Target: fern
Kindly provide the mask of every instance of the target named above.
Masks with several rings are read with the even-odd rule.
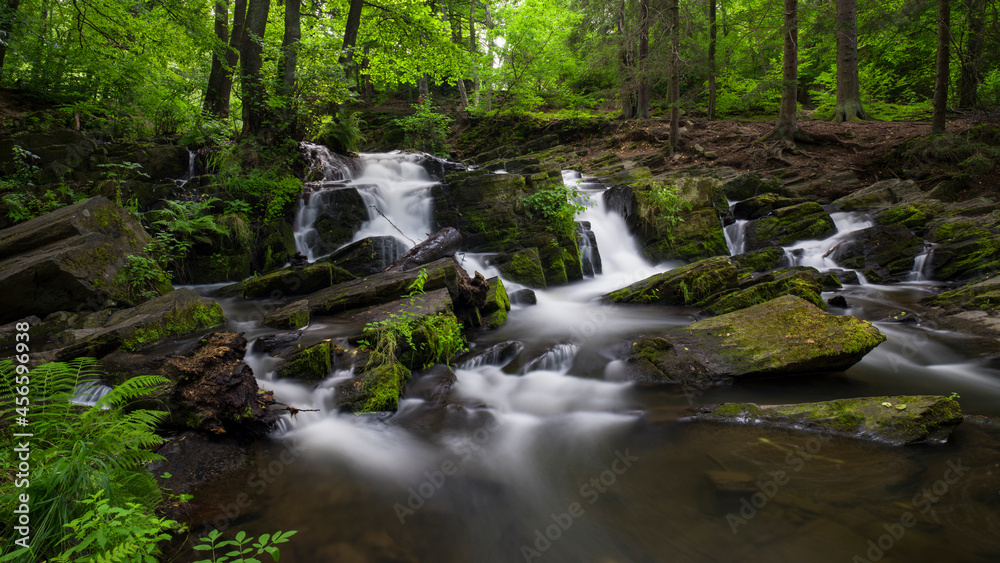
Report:
[[[83,501],[101,494],[113,507],[126,507],[133,502],[151,513],[160,499],[159,489],[153,477],[143,469],[144,464],[163,458],[149,449],[161,443],[161,439],[153,432],[165,413],[145,410],[126,412],[123,407],[167,382],[166,378],[158,376],[139,376],[120,384],[99,400],[94,407],[82,407],[71,402],[79,386],[99,378],[102,374],[94,358],[80,358],[67,363],[55,362],[35,367],[31,373],[31,395],[30,426],[32,437],[32,476],[27,491],[32,500],[32,553],[38,561],[66,546],[65,527],[85,514]],[[10,417],[14,408],[14,365],[8,360],[0,362],[0,419]],[[13,523],[13,506],[2,506],[0,510],[0,522]],[[0,493],[7,495],[13,493],[13,482],[5,481],[0,487]],[[0,550],[6,552],[12,547],[5,544]]]

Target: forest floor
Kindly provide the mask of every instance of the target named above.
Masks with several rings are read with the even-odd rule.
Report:
[[[936,149],[916,148],[913,139],[927,139],[931,127],[929,121],[876,121],[841,123],[818,120],[800,120],[803,131],[817,139],[816,143],[765,142],[761,139],[773,129],[774,121],[682,119],[681,142],[677,157],[653,168],[657,171],[700,165],[732,167],[741,171],[752,170],[809,178],[841,171],[853,171],[863,185],[904,175],[904,169],[920,168],[920,174],[906,173],[908,177],[916,176],[918,183],[932,185],[952,177],[962,169],[948,153],[948,146]],[[664,151],[669,135],[669,121],[662,119],[617,121],[610,136],[579,143],[591,150],[592,159],[611,151],[624,160],[641,161]],[[1000,174],[987,174],[966,183],[960,194],[961,199],[1000,193]],[[948,122],[948,133],[960,137],[979,124],[967,119],[957,119]],[[851,190],[846,186],[834,185],[832,192],[818,195],[834,199]],[[702,152],[715,153],[715,158],[706,158]],[[698,144],[703,150],[695,150]]]

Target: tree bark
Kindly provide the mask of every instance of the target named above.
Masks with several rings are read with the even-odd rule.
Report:
[[[716,54],[717,32],[717,9],[716,0],[709,0],[709,46],[708,50],[709,66],[708,88],[709,92],[708,109],[708,118],[714,120],[716,117],[716,97],[717,93],[716,76]]]
[[[478,105],[480,101],[480,91],[479,66],[478,61],[476,60],[478,52],[478,46],[476,37],[475,24],[476,0],[470,0],[469,31],[469,49],[473,59],[473,104]]]
[[[968,45],[960,60],[961,68],[958,86],[959,107],[966,108],[973,108],[978,104],[979,66],[983,56],[985,40],[984,30],[985,26],[984,21],[986,2],[982,0],[964,0],[969,24],[969,38]]]
[[[243,103],[243,137],[260,136],[264,131],[264,125],[268,120],[264,84],[261,76],[263,44],[270,5],[270,0],[249,0],[246,17],[246,28],[241,44],[241,72]]]
[[[281,94],[284,98],[284,104],[282,112],[282,127],[285,133],[294,138],[298,138],[295,101],[297,57],[301,36],[301,23],[300,0],[285,0],[284,31],[282,46],[282,71],[280,89]]]
[[[209,113],[223,119],[227,118],[229,114],[234,72],[239,61],[243,37],[245,33],[245,24],[247,0],[235,0],[232,27],[230,31],[229,44],[222,70],[216,100],[216,106],[210,108]]]
[[[638,74],[637,109],[637,117],[642,118],[649,118],[649,83],[647,63],[649,52],[649,0],[640,0],[640,19],[638,65],[637,64]]]
[[[784,0],[784,24],[783,85],[779,116],[775,130],[764,138],[768,140],[792,140],[803,136],[797,125],[797,52],[798,31],[797,20],[797,0]]]
[[[668,154],[673,155],[679,146],[679,126],[680,110],[679,106],[680,88],[679,80],[680,76],[679,31],[679,5],[678,0],[670,0],[668,7],[668,21],[670,40],[669,67],[669,84],[667,101],[671,112]]]
[[[349,79],[351,74],[354,70],[353,53],[355,47],[361,19],[363,4],[363,0],[351,0],[345,28],[344,38],[340,60],[340,64],[344,69],[345,75]]]
[[[203,105],[203,112],[207,114],[214,114],[214,109],[218,107],[222,78],[222,74],[229,36],[228,23],[228,4],[226,0],[217,0],[214,5],[214,29],[218,45],[213,50],[211,68]]]
[[[627,28],[626,15],[626,0],[620,0],[619,7],[617,31],[619,38],[619,70],[621,85],[621,96],[622,118],[627,119],[635,117],[637,110],[634,93],[632,76],[634,64],[634,57]]]
[[[937,135],[945,133],[949,78],[950,38],[950,8],[948,0],[938,0],[938,16],[936,74],[931,135]]]
[[[837,82],[836,105],[833,121],[842,122],[871,119],[865,111],[861,101],[858,72],[857,30],[856,11],[856,0],[836,0],[837,16]]]
[[[4,63],[7,51],[7,47],[14,31],[20,0],[4,0],[0,7],[0,79],[3,75]]]

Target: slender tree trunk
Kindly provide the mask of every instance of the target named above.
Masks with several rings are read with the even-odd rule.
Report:
[[[420,103],[426,102],[429,98],[429,77],[425,72],[418,81],[419,99]]]
[[[203,112],[207,114],[215,114],[213,110],[219,106],[219,100],[223,69],[229,36],[228,23],[228,3],[224,0],[217,0],[214,5],[214,30],[218,44],[213,50],[211,68],[203,105]]]
[[[857,28],[856,15],[856,0],[836,0],[837,16],[837,83],[836,106],[833,120],[841,122],[847,121],[866,120],[870,118],[864,109],[861,101],[858,72]]]
[[[642,118],[649,118],[649,82],[647,65],[647,61],[649,53],[649,0],[640,0],[640,23],[638,65],[637,117]]]
[[[621,87],[622,118],[627,119],[635,117],[637,111],[633,85],[634,57],[631,42],[627,28],[626,13],[626,0],[620,0],[619,7],[617,32],[619,37],[619,64]]]
[[[716,0],[709,0],[709,47],[708,51],[709,65],[708,90],[709,90],[708,111],[708,118],[714,120],[716,117],[716,94],[717,96],[716,74],[717,15],[717,9]]]
[[[243,136],[260,136],[264,131],[264,123],[268,120],[264,84],[261,76],[263,44],[270,5],[270,0],[249,0],[246,18],[246,28],[241,47],[241,72],[243,104]]]
[[[937,135],[945,133],[948,95],[949,77],[950,39],[950,8],[948,0],[939,0],[938,7],[937,53],[936,66],[936,77],[933,104],[933,113],[931,135]]]
[[[3,0],[0,4],[0,79],[3,75],[4,63],[7,51],[7,47],[13,34],[17,18],[17,13],[19,6],[20,0]]]
[[[679,133],[680,111],[679,105],[680,93],[680,64],[679,41],[680,32],[679,7],[678,0],[670,0],[667,8],[668,12],[668,21],[670,41],[669,66],[669,84],[667,101],[671,111],[668,154],[673,155],[679,146]]]
[[[961,59],[961,69],[958,86],[959,107],[966,108],[973,108],[978,104],[979,66],[983,56],[985,40],[984,30],[985,26],[984,19],[986,4],[984,0],[964,0],[967,13],[969,32],[969,38],[968,45]]]
[[[345,74],[349,79],[352,72],[354,72],[353,53],[355,47],[360,24],[363,6],[363,0],[351,0],[345,28],[344,38],[340,62],[344,69]]]
[[[229,117],[230,104],[234,73],[239,60],[245,28],[246,8],[247,0],[235,0],[232,26],[229,37],[229,45],[226,52],[225,60],[222,66],[218,89],[218,94],[215,99],[215,106],[208,109],[209,113],[223,119]]]
[[[794,140],[800,133],[797,123],[797,42],[798,38],[797,15],[797,0],[785,0],[784,5],[785,15],[784,34],[783,73],[783,85],[779,116],[775,130],[765,138],[771,140]]]
[[[285,0],[284,31],[282,46],[282,56],[280,92],[284,99],[284,104],[282,112],[282,126],[286,134],[294,138],[298,138],[295,101],[297,58],[297,54],[301,38],[301,25],[300,0]]]
[[[480,99],[480,89],[479,66],[477,59],[478,49],[475,26],[476,0],[470,0],[469,31],[469,48],[473,61],[473,104],[478,106]]]

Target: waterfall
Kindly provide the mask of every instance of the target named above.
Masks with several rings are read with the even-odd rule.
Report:
[[[572,343],[563,343],[557,345],[529,363],[523,370],[524,373],[535,371],[553,371],[564,373],[569,371],[580,348]]]
[[[837,212],[830,215],[834,222],[836,229],[835,234],[825,239],[817,240],[801,241],[791,246],[785,247],[786,255],[791,266],[808,266],[813,267],[820,271],[826,271],[839,268],[836,262],[831,258],[833,249],[838,245],[849,240],[852,233],[873,226],[871,219],[863,213],[851,212]]]
[[[727,245],[731,257],[745,252],[745,234],[746,228],[750,220],[735,220],[732,224],[724,227],[724,233]]]
[[[362,155],[364,166],[362,174],[347,184],[356,188],[363,199],[368,210],[369,218],[354,235],[355,241],[374,236],[393,236],[404,242],[408,249],[431,235],[432,198],[430,188],[438,183],[421,163],[427,156],[422,154],[384,153]]]
[[[194,177],[195,167],[196,152],[189,149],[188,152],[188,165],[185,174],[182,178],[174,180],[179,187],[183,187]]]
[[[924,249],[922,253],[915,257],[913,266],[911,271],[907,276],[906,281],[928,281],[932,279],[933,272],[932,261],[934,250],[934,245],[930,243],[925,243]]]

